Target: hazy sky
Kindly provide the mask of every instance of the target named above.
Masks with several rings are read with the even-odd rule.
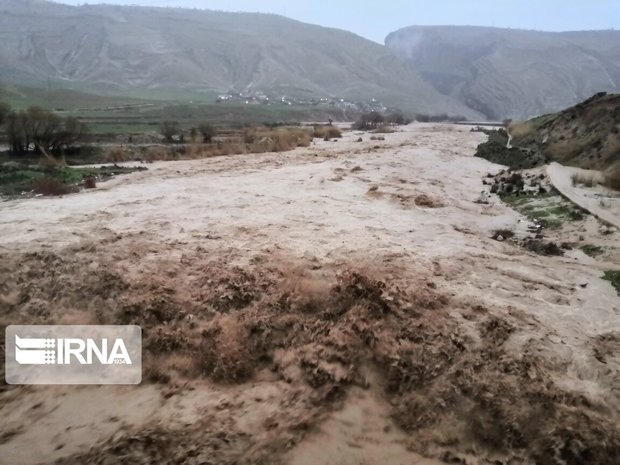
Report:
[[[407,25],[476,25],[533,29],[554,31],[620,28],[620,0],[331,0],[261,0],[257,1],[243,0],[111,0],[104,1],[92,0],[56,0],[64,3],[76,5],[86,3],[107,3],[141,5],[186,7],[232,11],[242,11],[276,13],[306,22],[349,30],[363,36],[381,43],[388,33]]]

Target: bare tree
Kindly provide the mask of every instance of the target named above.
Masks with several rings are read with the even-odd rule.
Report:
[[[180,124],[176,121],[163,121],[160,125],[160,132],[164,137],[166,141],[171,142],[174,140],[174,136],[181,135],[181,129]]]
[[[23,111],[19,112],[13,112],[8,115],[7,120],[7,128],[6,130],[9,143],[11,147],[11,151],[15,153],[24,153],[29,151],[31,143],[29,136],[26,130],[26,113]]]
[[[356,121],[355,127],[358,129],[368,129],[375,128],[380,125],[384,123],[385,119],[381,113],[374,111],[362,114],[357,122]]]
[[[74,117],[62,118],[50,111],[37,107],[32,107],[27,110],[10,113],[7,118],[7,135],[13,152],[22,153],[37,150],[45,155],[58,150],[69,147],[79,141],[87,132],[87,126]]]
[[[395,111],[385,116],[385,122],[390,124],[397,125],[402,125],[409,124],[410,120],[404,116],[402,112],[398,111]]]
[[[10,105],[4,102],[0,102],[0,126],[4,124],[6,121],[8,117],[11,112],[11,108]]]
[[[64,119],[63,126],[57,137],[55,148],[68,147],[73,145],[82,139],[88,132],[88,127],[78,119],[74,117],[68,117]]]
[[[204,144],[205,143],[209,143],[213,140],[211,139],[216,135],[216,131],[215,128],[211,125],[207,123],[201,123],[198,129],[202,136]]]

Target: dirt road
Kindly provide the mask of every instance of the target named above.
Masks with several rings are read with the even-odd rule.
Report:
[[[523,235],[528,222],[496,199],[483,196],[482,177],[502,168],[471,155],[485,136],[455,126],[411,125],[381,141],[351,132],[338,142],[320,142],[295,152],[155,163],[146,170],[105,182],[96,190],[60,198],[14,200],[0,204],[0,308],[4,324],[138,323],[144,328],[144,383],[137,387],[3,387],[0,397],[0,464],[72,463],[180,463],[393,464],[484,463],[616,464],[620,448],[620,299],[610,284],[600,279],[604,266],[575,250],[560,258],[535,255],[511,243],[491,240],[492,231],[507,227]]]
[[[572,175],[579,172],[592,175],[590,171],[577,168],[564,166],[555,162],[547,166],[547,172],[554,187],[575,204],[588,211],[609,225],[620,229],[620,198],[610,190],[600,186],[589,188],[582,186],[574,186],[572,182]]]

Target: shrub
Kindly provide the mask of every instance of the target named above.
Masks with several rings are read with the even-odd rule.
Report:
[[[194,127],[192,127],[189,132],[190,142],[195,143],[197,140],[198,134],[198,130]]]
[[[175,136],[180,136],[182,133],[180,125],[177,121],[163,121],[160,125],[160,132],[162,136],[164,136],[165,140],[169,142],[173,141]]]
[[[515,123],[511,123],[508,128],[509,132],[515,140],[521,139],[526,137],[533,132],[533,127],[531,123],[527,122],[517,122]]]
[[[614,190],[620,191],[620,166],[611,169],[606,172],[604,176],[603,184],[607,187]]]
[[[252,153],[277,152],[292,150],[297,147],[306,147],[310,145],[312,138],[312,134],[308,131],[300,128],[286,127],[280,127],[275,129],[255,128],[248,130],[245,135],[244,139],[248,145],[248,151]]]
[[[574,187],[580,184],[586,187],[595,187],[598,185],[600,178],[598,173],[592,172],[585,172],[582,171],[571,174],[571,180]]]
[[[388,114],[385,118],[385,122],[389,124],[398,125],[406,125],[410,123],[411,121],[410,119],[404,116],[401,112],[397,111]]]
[[[308,147],[312,140],[312,132],[296,127],[277,127],[273,129],[262,127],[247,128],[242,132],[236,132],[226,139],[222,138],[216,142],[204,143],[177,144],[172,146],[160,145],[154,145],[143,149],[141,157],[144,161],[191,159],[228,155],[252,153],[280,152],[291,150],[298,147]],[[115,163],[138,158],[118,147],[110,150],[106,155],[106,160]],[[332,130],[330,134],[335,137],[336,132]]]
[[[175,155],[170,153],[165,147],[159,146],[152,146],[148,148],[144,157],[146,161],[151,161],[165,160],[176,159]]]
[[[243,143],[236,142],[232,140],[228,140],[217,144],[217,149],[211,152],[212,155],[221,155],[242,154],[247,153],[247,146]]]
[[[312,138],[311,134],[309,132],[302,129],[294,128],[279,128],[274,131],[273,137],[274,139],[273,151],[277,152],[290,150],[299,147],[306,147],[310,145]]]
[[[65,195],[70,193],[75,192],[75,189],[68,185],[61,182],[56,179],[45,176],[47,177],[42,177],[35,180],[32,185],[34,192],[46,196],[56,196]]]
[[[318,126],[314,126],[313,137],[316,138],[320,138],[326,140],[337,138],[342,138],[342,133],[340,129],[334,126],[320,126],[316,125]]]
[[[86,176],[83,182],[83,184],[84,188],[89,189],[97,188],[96,187],[96,180],[95,176],[89,175],[90,176]]]
[[[203,143],[210,143],[215,135],[216,135],[216,131],[215,128],[211,125],[207,123],[201,123],[198,128],[203,140]]]
[[[591,257],[595,258],[600,255],[602,255],[605,251],[603,247],[590,244],[586,244],[580,247],[580,249],[586,254]]]
[[[111,162],[115,163],[127,161],[130,159],[130,154],[119,147],[116,147],[109,150],[104,156],[105,160]]]
[[[374,111],[367,113],[363,113],[358,120],[354,125],[354,129],[366,130],[370,129],[374,129],[379,126],[384,124],[385,120],[384,116],[380,113],[376,111]]]

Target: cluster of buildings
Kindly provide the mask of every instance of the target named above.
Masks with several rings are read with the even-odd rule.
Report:
[[[217,95],[217,103],[239,103],[251,105],[277,105],[316,106],[323,105],[337,108],[367,112],[368,111],[377,111],[381,112],[386,111],[387,108],[375,99],[361,102],[355,102],[342,98],[327,97],[319,98],[288,96],[269,96],[261,92],[253,93],[230,93]]]

